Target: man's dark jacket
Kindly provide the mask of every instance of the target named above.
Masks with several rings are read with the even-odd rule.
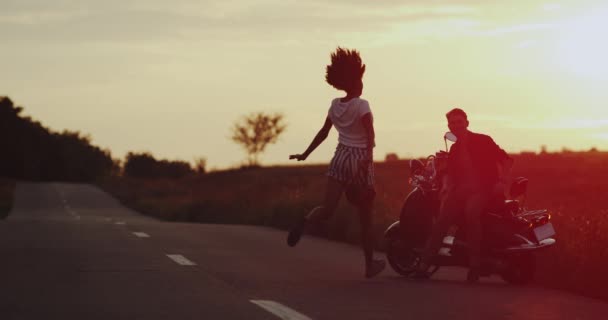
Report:
[[[506,152],[497,145],[490,136],[469,132],[467,144],[466,146],[469,152],[473,168],[477,173],[477,178],[480,186],[486,190],[491,189],[499,180],[498,164],[511,159]],[[457,185],[465,179],[463,170],[456,159],[459,159],[461,152],[465,151],[461,143],[458,140],[450,149],[448,161],[448,174]]]

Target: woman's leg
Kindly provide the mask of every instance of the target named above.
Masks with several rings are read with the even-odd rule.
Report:
[[[289,246],[294,246],[298,243],[307,224],[317,224],[330,218],[334,213],[344,189],[343,185],[338,181],[332,177],[328,177],[327,187],[323,204],[322,206],[316,207],[308,214],[299,221],[296,224],[290,231],[288,235],[287,242]]]
[[[363,204],[358,206],[359,215],[361,228],[362,244],[363,249],[364,253],[366,266],[370,265],[373,259],[373,244],[372,221],[372,208],[371,204]]]
[[[328,177],[327,182],[327,187],[324,199],[322,206],[314,208],[306,217],[307,223],[318,223],[327,220],[332,216],[336,209],[342,194],[344,190],[344,187],[339,181],[332,177]]]
[[[375,276],[383,270],[385,266],[385,262],[382,260],[374,260],[374,246],[373,223],[373,206],[375,195],[375,190],[371,187],[355,186],[351,186],[345,190],[347,198],[357,209],[360,221],[361,239],[361,245],[363,250],[365,262],[365,276],[368,278]]]

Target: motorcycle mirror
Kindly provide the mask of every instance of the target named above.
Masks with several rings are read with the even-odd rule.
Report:
[[[447,143],[448,140],[452,142],[456,142],[457,140],[457,139],[456,135],[451,132],[446,132],[444,135],[444,139],[446,150],[446,152],[450,152],[449,151]]]
[[[452,142],[456,142],[457,140],[457,136],[451,132],[446,132],[444,136],[444,139],[448,140]]]

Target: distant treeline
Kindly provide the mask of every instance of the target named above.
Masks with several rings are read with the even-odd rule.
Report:
[[[126,161],[124,167],[124,175],[135,178],[179,178],[188,175],[195,173],[189,163],[184,161],[179,161],[157,160],[149,153],[137,153],[129,152],[126,157]]]
[[[196,172],[204,173],[204,159],[200,160],[195,171],[188,162],[180,161],[156,160],[150,153],[128,153],[122,168],[120,161],[113,159],[109,150],[104,150],[92,144],[89,136],[73,131],[54,132],[37,121],[27,116],[22,115],[23,108],[16,106],[10,98],[0,96],[0,149],[2,153],[0,160],[0,177],[38,181],[59,181],[88,182],[96,180],[102,177],[123,175],[138,178],[179,178]]]
[[[23,108],[15,106],[12,100],[7,97],[0,97],[0,149],[2,153],[0,160],[0,176],[18,179],[50,181],[48,180],[75,181],[91,181],[101,176],[110,174],[114,170],[118,169],[117,164],[111,157],[110,152],[91,145],[90,138],[77,132],[65,131],[60,133],[54,132],[45,127],[41,123],[21,114]]]

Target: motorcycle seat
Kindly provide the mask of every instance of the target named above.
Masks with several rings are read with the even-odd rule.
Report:
[[[516,213],[518,212],[520,207],[519,202],[518,200],[503,200],[505,201],[500,201],[499,204],[495,205],[494,207],[486,211],[488,215],[489,214],[490,214],[502,217],[511,217]]]

